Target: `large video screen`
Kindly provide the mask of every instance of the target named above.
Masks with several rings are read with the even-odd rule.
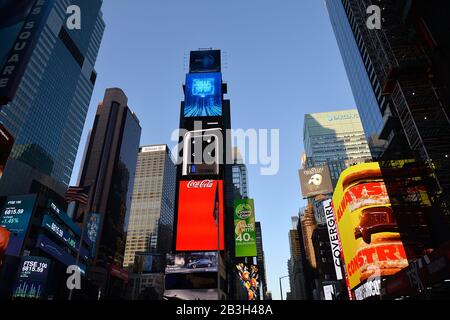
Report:
[[[181,273],[181,274],[188,273],[213,272],[217,272],[218,266],[217,252],[189,252],[191,253],[168,254],[167,257],[166,274],[170,274]]]
[[[222,82],[221,73],[196,73],[192,74],[187,74],[186,79],[185,101],[184,106],[184,117],[201,117],[222,116]]]
[[[253,257],[257,255],[256,238],[255,222],[254,201],[253,199],[238,199],[234,201],[234,215],[235,237],[235,257]]]
[[[218,232],[220,229],[220,250],[224,249],[223,191],[223,180],[191,180],[189,181],[180,181],[179,187],[176,241],[176,251],[217,251],[219,242]]]
[[[6,202],[3,208],[0,212],[0,227],[3,227],[11,233],[7,248],[5,254],[18,257],[21,253],[25,237],[27,233],[31,217],[35,207],[36,199],[36,195],[29,195],[27,196],[20,196],[8,197]]]
[[[47,282],[47,280],[51,265],[51,260],[41,257],[25,256],[27,257],[22,257],[20,266],[13,290],[13,298],[40,299],[45,298]]]

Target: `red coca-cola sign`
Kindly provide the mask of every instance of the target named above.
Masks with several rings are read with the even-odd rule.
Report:
[[[191,189],[192,188],[212,188],[213,186],[213,180],[204,180],[202,181],[192,180],[188,182],[187,187],[187,188]]]

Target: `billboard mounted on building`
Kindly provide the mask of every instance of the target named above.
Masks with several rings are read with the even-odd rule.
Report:
[[[185,101],[184,104],[184,117],[217,117],[222,116],[222,77],[221,73],[192,73],[186,75]]]
[[[201,50],[197,51],[190,51],[190,65],[189,69],[190,73],[217,72],[221,72],[221,54],[220,50]]]
[[[220,241],[220,250],[224,250],[224,218],[223,214],[224,210],[223,191],[223,180],[189,180],[189,181],[179,181],[178,208],[176,230],[176,251],[213,251],[217,250]],[[218,232],[220,232],[220,240],[219,236]]]
[[[302,194],[303,198],[308,198],[313,197],[319,195],[323,195],[328,194],[333,192],[333,188],[332,183],[330,172],[328,166],[322,166],[316,167],[307,168],[299,170],[299,174],[301,186]]]
[[[257,256],[256,237],[255,223],[254,200],[252,199],[238,199],[234,201],[234,218],[235,240],[235,257],[252,257]]]
[[[22,257],[16,280],[13,289],[13,298],[38,299],[44,299],[46,296],[46,289],[48,281],[48,276],[50,271],[51,263],[49,259],[43,257],[26,256]]]
[[[333,195],[333,201],[342,248],[342,255],[345,265],[348,286],[355,298],[361,297],[368,298],[364,293],[368,289],[380,284],[374,281],[394,274],[408,266],[408,262],[395,217],[385,183],[382,177],[379,163],[364,163],[349,168],[342,172]],[[372,290],[376,293],[380,291]]]

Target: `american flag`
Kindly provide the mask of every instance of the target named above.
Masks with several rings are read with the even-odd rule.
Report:
[[[84,187],[80,187],[72,186],[73,187],[69,187],[65,195],[65,201],[68,202],[74,201],[78,203],[86,205],[88,200],[91,187],[91,186]]]

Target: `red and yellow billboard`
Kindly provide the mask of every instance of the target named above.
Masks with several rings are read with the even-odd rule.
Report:
[[[223,191],[223,180],[191,180],[189,181],[180,181],[178,201],[178,213],[176,239],[176,251],[215,251],[218,249],[219,239],[218,231],[220,230],[220,250],[224,249]]]
[[[408,262],[403,244],[401,240],[396,219],[392,208],[386,186],[382,178],[380,167],[378,163],[363,163],[351,167],[342,172],[333,195],[333,200],[338,228],[342,245],[343,257],[349,289],[353,289],[373,277],[382,277],[394,274],[408,266]]]

